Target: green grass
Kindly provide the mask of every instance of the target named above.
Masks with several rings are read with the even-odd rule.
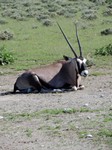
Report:
[[[112,113],[109,113],[106,117],[105,115],[104,122],[112,122]]]
[[[77,110],[74,108],[69,108],[67,109],[47,109],[35,112],[30,113],[26,113],[14,114],[8,114],[4,115],[6,116],[6,119],[14,121],[14,120],[25,119],[31,119],[35,117],[38,117],[42,115],[48,116],[49,114],[49,116],[63,114],[70,114],[75,113],[81,110]]]
[[[106,75],[108,73],[102,72],[94,72],[89,75],[91,76],[97,76]]]
[[[16,120],[20,120],[18,119],[22,120],[25,119],[25,120],[29,119],[28,120],[36,117],[47,116],[49,119],[49,116],[55,116],[65,114],[65,115],[68,114],[82,113],[86,113],[90,112],[91,113],[101,111],[99,110],[92,110],[88,108],[86,108],[82,107],[78,109],[72,108],[66,108],[52,109],[43,109],[43,110],[30,113],[23,113],[25,112],[18,114],[20,113],[14,114],[12,114],[8,113],[10,114],[5,114],[5,118],[8,120],[14,121]]]
[[[28,128],[24,131],[27,137],[32,137],[32,131],[33,133],[32,129]]]
[[[98,56],[94,56],[95,50],[100,48],[111,43],[112,39],[111,35],[107,36],[101,36],[100,33],[103,29],[111,27],[111,23],[106,24],[101,22],[106,19],[111,20],[111,16],[106,17],[102,15],[102,11],[106,10],[106,5],[102,6],[99,6],[99,8],[97,11],[97,19],[93,20],[85,20],[81,19],[81,11],[79,11],[71,18],[72,17],[67,18],[64,16],[56,16],[50,19],[54,22],[52,26],[47,27],[45,26],[34,17],[30,18],[28,18],[24,21],[19,21],[15,19],[12,19],[8,17],[4,17],[7,22],[6,24],[0,25],[0,31],[6,30],[6,29],[11,31],[14,35],[14,39],[8,40],[0,41],[0,47],[4,46],[12,52],[13,52],[14,56],[16,59],[14,63],[10,65],[2,67],[1,68],[3,71],[9,68],[13,71],[16,70],[21,70],[36,67],[41,65],[50,63],[59,59],[63,59],[63,54],[74,57],[63,37],[56,23],[56,21],[58,21],[60,25],[61,25],[67,36],[76,50],[77,54],[78,52],[79,54],[78,47],[75,35],[75,30],[73,22],[78,20],[78,30],[79,36],[82,46],[85,57],[89,54],[93,57],[96,65],[96,67],[104,67],[108,65],[108,67],[111,67],[112,63],[111,62],[111,57],[109,56],[102,57]],[[63,5],[61,1],[62,7],[68,9],[68,4],[69,3],[73,3],[73,5],[78,7],[79,7],[79,3],[72,2],[67,2]],[[40,2],[39,1],[39,5],[32,3],[32,7],[34,10],[33,6],[38,7],[40,6],[43,7],[47,4]],[[91,3],[87,0],[85,1],[86,5],[91,5]],[[88,27],[84,29],[81,28],[82,23],[83,25]],[[30,6],[25,7],[22,5],[21,9],[25,9]],[[34,26],[38,27],[33,29],[33,25]],[[71,4],[69,7],[71,8],[72,6]],[[54,8],[54,4],[52,4],[53,6]],[[51,5],[50,2],[49,5]],[[47,6],[46,9],[48,9]],[[20,3],[21,5],[21,0]],[[80,2],[83,3],[85,2]],[[43,8],[42,11],[44,10]],[[1,12],[3,11],[2,9]]]
[[[16,36],[14,40],[7,41],[3,41],[1,45],[2,47],[3,45],[7,48],[11,50],[14,54],[16,58],[15,63],[9,67],[16,69],[16,70],[29,68],[33,66],[36,66],[52,62],[59,59],[62,59],[63,55],[64,54],[68,55],[73,56],[72,52],[70,51],[68,46],[60,33],[59,29],[56,25],[47,28],[42,26],[39,23],[39,27],[36,29],[32,29],[31,26],[32,18],[30,21],[26,22],[22,22],[21,26],[25,27],[26,24],[29,25],[28,29],[22,28],[18,34],[17,28],[20,28],[20,26],[16,25],[16,28],[14,32]],[[101,46],[111,42],[111,37],[104,37],[106,38],[99,36],[95,36],[92,32],[95,28],[94,29],[90,30],[92,29],[79,30],[79,34],[81,42],[83,46],[83,51],[85,55],[85,58],[88,53],[94,53],[94,52],[96,48],[100,48]],[[78,48],[75,37],[74,38],[75,31],[73,34],[74,25],[73,27],[72,21],[67,25],[66,21],[65,23],[61,23],[61,21],[59,21],[60,25],[61,25],[71,41],[72,44],[77,50]],[[95,60],[97,64],[102,63],[104,58],[105,63],[105,66],[109,62],[110,64],[111,57],[105,56],[102,60],[101,56],[98,63],[97,61],[97,56]],[[96,33],[99,31],[93,31]],[[90,40],[90,37],[94,38]],[[63,22],[66,20],[64,19],[63,18]],[[66,28],[64,27],[65,25],[66,24]],[[15,25],[17,22],[13,24]],[[78,49],[77,52],[78,54]]]
[[[112,136],[111,127],[112,116],[111,112],[106,112],[109,111],[104,109],[100,110],[96,109],[93,110],[80,107],[82,108],[77,109],[73,108],[47,109],[40,110],[35,112],[25,113],[16,113],[10,114],[10,113],[2,115],[4,116],[4,120],[5,126],[1,128],[3,133],[4,132],[12,132],[15,123],[15,127],[14,130],[18,127],[26,136],[30,138],[33,136],[33,132],[38,131],[46,132],[50,136],[57,136],[64,137],[64,138],[69,134],[74,134],[81,139],[84,140],[86,139],[88,134],[90,134],[94,137],[92,137],[92,141],[97,144],[101,143],[106,144],[111,146],[112,144],[111,140]],[[26,120],[28,122],[28,126],[24,127],[26,128],[21,127]],[[33,125],[34,121],[37,121],[37,126],[34,130]],[[6,127],[10,124],[10,128]],[[88,119],[88,114],[90,117],[90,119]],[[16,126],[18,124],[21,126]],[[65,118],[70,118],[68,119]]]

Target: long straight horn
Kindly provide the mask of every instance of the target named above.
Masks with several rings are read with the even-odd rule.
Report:
[[[62,29],[58,23],[57,21],[57,24],[63,35],[70,48],[75,56],[76,58],[77,56],[77,55],[74,50],[71,44],[65,34]]]
[[[82,57],[82,50],[81,46],[78,35],[77,28],[77,24],[75,24],[76,32],[76,36],[79,48],[80,53],[80,57]]]

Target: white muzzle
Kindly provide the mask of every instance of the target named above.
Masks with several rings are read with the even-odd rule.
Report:
[[[81,76],[85,76],[84,77],[88,76],[88,70],[85,70],[81,72]]]

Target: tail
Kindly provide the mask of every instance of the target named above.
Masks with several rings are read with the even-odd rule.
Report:
[[[12,94],[16,94],[12,91],[8,91],[6,92],[0,93],[0,96],[11,95]]]

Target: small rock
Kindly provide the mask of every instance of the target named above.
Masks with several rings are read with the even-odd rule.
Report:
[[[90,105],[87,103],[82,106],[87,107]]]
[[[103,98],[104,96],[105,95],[100,95],[100,98]]]
[[[1,116],[0,115],[0,119],[3,119],[5,117]]]
[[[87,116],[87,119],[91,119],[90,116]]]
[[[74,127],[77,129],[79,129],[79,126]]]
[[[85,137],[88,138],[92,138],[94,137],[90,134],[89,134]]]
[[[73,110],[70,108],[64,108],[63,112],[66,113],[68,113]]]
[[[101,92],[104,90],[100,89],[98,90]]]

